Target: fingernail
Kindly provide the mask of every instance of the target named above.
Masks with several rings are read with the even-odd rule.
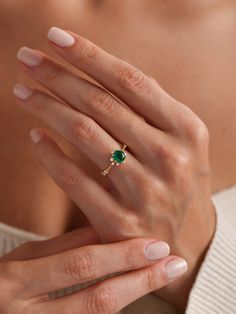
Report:
[[[30,136],[32,140],[35,144],[37,144],[41,141],[43,137],[43,133],[36,129],[34,129],[30,131]]]
[[[75,38],[72,36],[67,32],[57,27],[53,27],[49,30],[48,35],[48,39],[58,45],[62,47],[67,47],[72,46],[75,42]]]
[[[22,100],[26,100],[27,99],[33,94],[33,90],[21,84],[17,84],[14,86],[13,93],[16,97],[17,97]]]
[[[187,271],[188,267],[187,262],[183,259],[178,258],[170,261],[165,265],[165,270],[169,280],[173,280],[181,276]]]
[[[17,59],[24,63],[25,64],[32,67],[34,66],[38,66],[41,63],[43,59],[42,55],[41,55],[37,52],[27,47],[23,47],[18,51],[17,55]]]
[[[145,255],[147,260],[156,260],[164,258],[168,256],[170,252],[170,249],[167,243],[163,242],[152,242],[154,243],[150,243],[146,248],[146,250]]]

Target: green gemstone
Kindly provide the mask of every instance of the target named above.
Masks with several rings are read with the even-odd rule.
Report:
[[[118,163],[123,163],[126,157],[126,153],[124,151],[120,150],[116,150],[116,152],[115,150],[112,156],[115,162]]]

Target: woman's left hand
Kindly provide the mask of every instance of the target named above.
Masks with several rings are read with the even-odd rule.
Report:
[[[56,53],[100,84],[96,85],[71,72],[41,52],[23,47],[18,53],[18,58],[24,71],[58,97],[55,98],[38,90],[33,90],[21,85],[15,87],[14,92],[20,104],[27,110],[41,119],[85,154],[90,160],[96,164],[100,172],[109,165],[111,152],[120,148],[120,143],[125,143],[128,147],[126,162],[117,167],[113,166],[107,176],[110,180],[113,191],[109,191],[83,171],[80,167],[61,151],[57,144],[42,130],[33,130],[32,136],[40,160],[57,184],[66,191],[85,214],[104,242],[120,241],[128,238],[149,236],[161,238],[169,243],[173,252],[185,258],[189,264],[189,274],[182,282],[182,290],[178,290],[178,297],[173,297],[174,303],[181,303],[180,295],[186,296],[212,237],[215,225],[214,207],[211,198],[211,174],[208,155],[209,135],[206,125],[188,107],[174,99],[164,91],[156,81],[129,64],[104,51],[86,39],[73,33],[52,28],[49,33],[50,45]],[[172,291],[168,291],[163,293],[167,299],[172,299]]]

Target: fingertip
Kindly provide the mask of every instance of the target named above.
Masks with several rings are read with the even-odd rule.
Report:
[[[58,46],[62,48],[72,46],[75,42],[75,38],[66,31],[65,30],[58,27],[51,27],[48,32],[47,36],[50,41]]]
[[[40,143],[44,137],[45,135],[43,131],[39,129],[32,129],[30,132],[30,136],[33,143],[36,144]]]
[[[150,261],[159,260],[169,256],[170,252],[170,248],[168,244],[166,242],[160,241],[154,241],[150,243],[149,244],[145,249],[145,255],[146,259]]]
[[[23,99],[23,101],[28,99],[33,94],[33,90],[27,86],[22,84],[19,84],[19,83],[14,86],[13,91],[14,96],[18,98],[18,99],[22,101]]]
[[[188,269],[188,265],[186,260],[178,257],[174,257],[167,262],[164,267],[165,269],[165,271],[169,281],[172,281],[177,279],[181,277],[186,273]]]

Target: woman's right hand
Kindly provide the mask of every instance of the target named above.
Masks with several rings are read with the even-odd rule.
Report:
[[[178,279],[186,270],[187,266],[185,261],[176,256],[169,256],[169,248],[167,244],[152,238],[138,238],[115,243],[101,244],[98,236],[92,227],[79,229],[53,239],[36,242],[30,242],[22,245],[0,259],[0,281],[1,285],[0,304],[0,313],[9,314],[15,313],[20,314],[48,313],[93,314],[105,313],[114,314],[137,299],[168,284],[169,282]],[[115,273],[113,277],[107,278],[71,295],[55,299],[50,298],[47,293],[60,289],[97,279]]]

